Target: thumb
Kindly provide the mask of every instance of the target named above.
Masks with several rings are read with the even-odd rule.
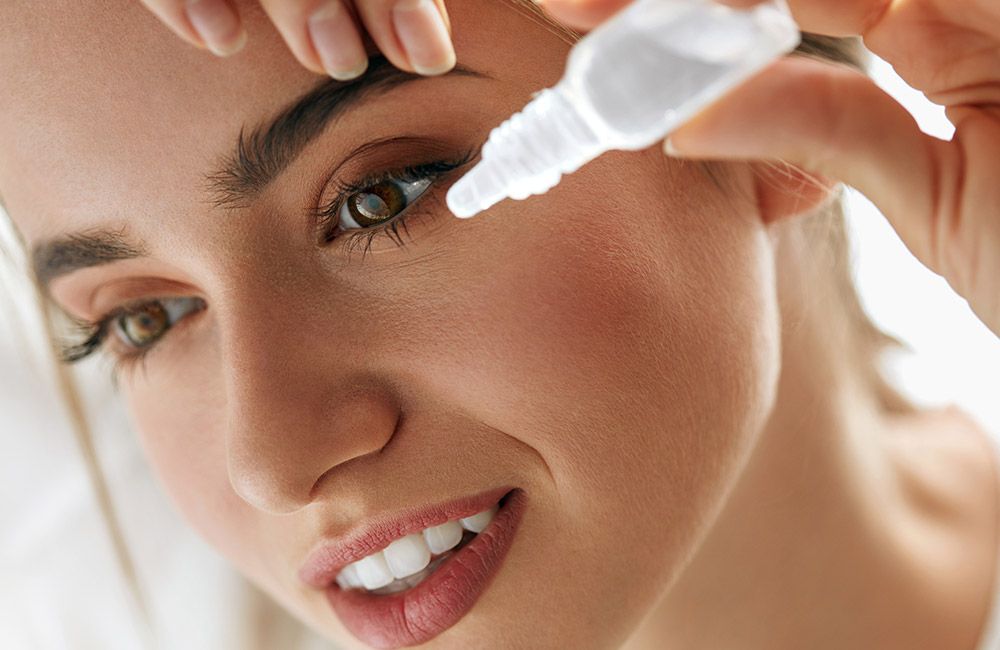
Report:
[[[933,270],[933,216],[936,208],[939,164],[949,144],[923,134],[910,114],[865,75],[848,66],[795,56],[780,59],[715,102],[671,134],[666,144],[668,154],[688,158],[727,159],[776,159],[849,184],[870,198],[888,219],[914,255]]]

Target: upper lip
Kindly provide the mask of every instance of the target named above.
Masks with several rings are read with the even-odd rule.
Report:
[[[406,510],[395,514],[376,515],[355,530],[340,536],[321,541],[309,555],[298,572],[302,581],[318,589],[324,589],[331,585],[341,570],[346,566],[380,550],[396,539],[448,521],[473,515],[489,508],[503,498],[513,488],[503,487],[439,504]]]

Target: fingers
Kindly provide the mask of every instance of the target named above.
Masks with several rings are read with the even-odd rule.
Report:
[[[220,56],[228,56],[242,49],[246,41],[246,33],[242,26],[239,14],[229,0],[189,0],[185,2],[178,0],[142,0],[143,4],[180,37],[195,46],[208,49]]]
[[[367,66],[368,56],[363,44],[353,5],[347,0],[261,0],[260,4],[281,35],[296,59],[307,68],[319,74],[326,74],[340,80],[352,79],[363,73]]]
[[[365,31],[390,62],[402,69],[423,74],[441,74],[455,66],[455,55],[450,36],[450,27],[442,0],[323,0],[319,3],[315,0],[261,0],[261,4],[299,61],[311,70],[344,80],[359,76],[366,69],[368,57],[362,36]]]
[[[367,31],[378,48],[395,66],[408,71],[428,75],[442,74],[454,68],[456,58],[450,35],[450,24],[443,0],[260,0],[261,5],[298,61],[314,72],[343,80],[354,79],[367,69],[368,55],[362,35]],[[198,47],[206,48],[222,57],[240,51],[246,41],[246,33],[232,0],[141,0],[144,4],[180,37]]]
[[[933,216],[954,194],[953,179],[944,178],[950,144],[924,135],[908,112],[864,75],[847,67],[799,57],[785,57],[717,101],[672,134],[669,140],[672,155],[708,159],[763,159],[780,160],[844,182],[860,190],[878,206],[916,257],[936,272],[940,271]]]
[[[366,29],[380,49],[397,67],[426,75],[442,74],[452,69],[456,61],[450,33],[450,24],[443,0],[359,0],[357,6]]]
[[[892,0],[838,0],[834,3],[827,0],[786,0],[796,21],[802,30],[817,33],[835,36],[846,36],[866,33],[890,7]],[[572,27],[588,30],[594,28],[633,0],[536,0],[554,18]],[[758,4],[763,0],[716,0],[720,3],[735,7],[743,8]]]

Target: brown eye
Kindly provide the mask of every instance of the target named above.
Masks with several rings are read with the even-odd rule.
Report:
[[[165,309],[158,303],[150,303],[134,311],[122,315],[119,320],[120,329],[129,344],[135,347],[145,347],[151,344],[169,328],[169,319]]]
[[[201,299],[187,297],[156,300],[145,303],[129,309],[116,319],[116,333],[125,345],[131,348],[140,349],[151,347],[174,325],[184,317],[205,307],[205,303]]]
[[[349,195],[341,207],[338,227],[343,230],[357,230],[382,225],[400,213],[431,185],[433,179],[427,178],[410,182],[391,180],[386,180],[370,186]]]
[[[369,191],[353,193],[347,200],[347,205],[351,218],[361,227],[377,225],[382,221],[389,219],[406,207],[406,198],[401,188],[391,181],[386,181],[365,189]]]

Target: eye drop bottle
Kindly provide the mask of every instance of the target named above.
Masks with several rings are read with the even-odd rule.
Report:
[[[784,0],[768,0],[749,9],[734,9],[710,0],[637,0],[579,41],[571,50],[565,74],[554,87],[539,91],[523,110],[492,131],[482,150],[481,160],[448,190],[447,205],[457,217],[470,217],[506,198],[522,199],[547,192],[567,175],[608,150],[639,150],[653,145],[714,100],[799,44],[801,35]]]

